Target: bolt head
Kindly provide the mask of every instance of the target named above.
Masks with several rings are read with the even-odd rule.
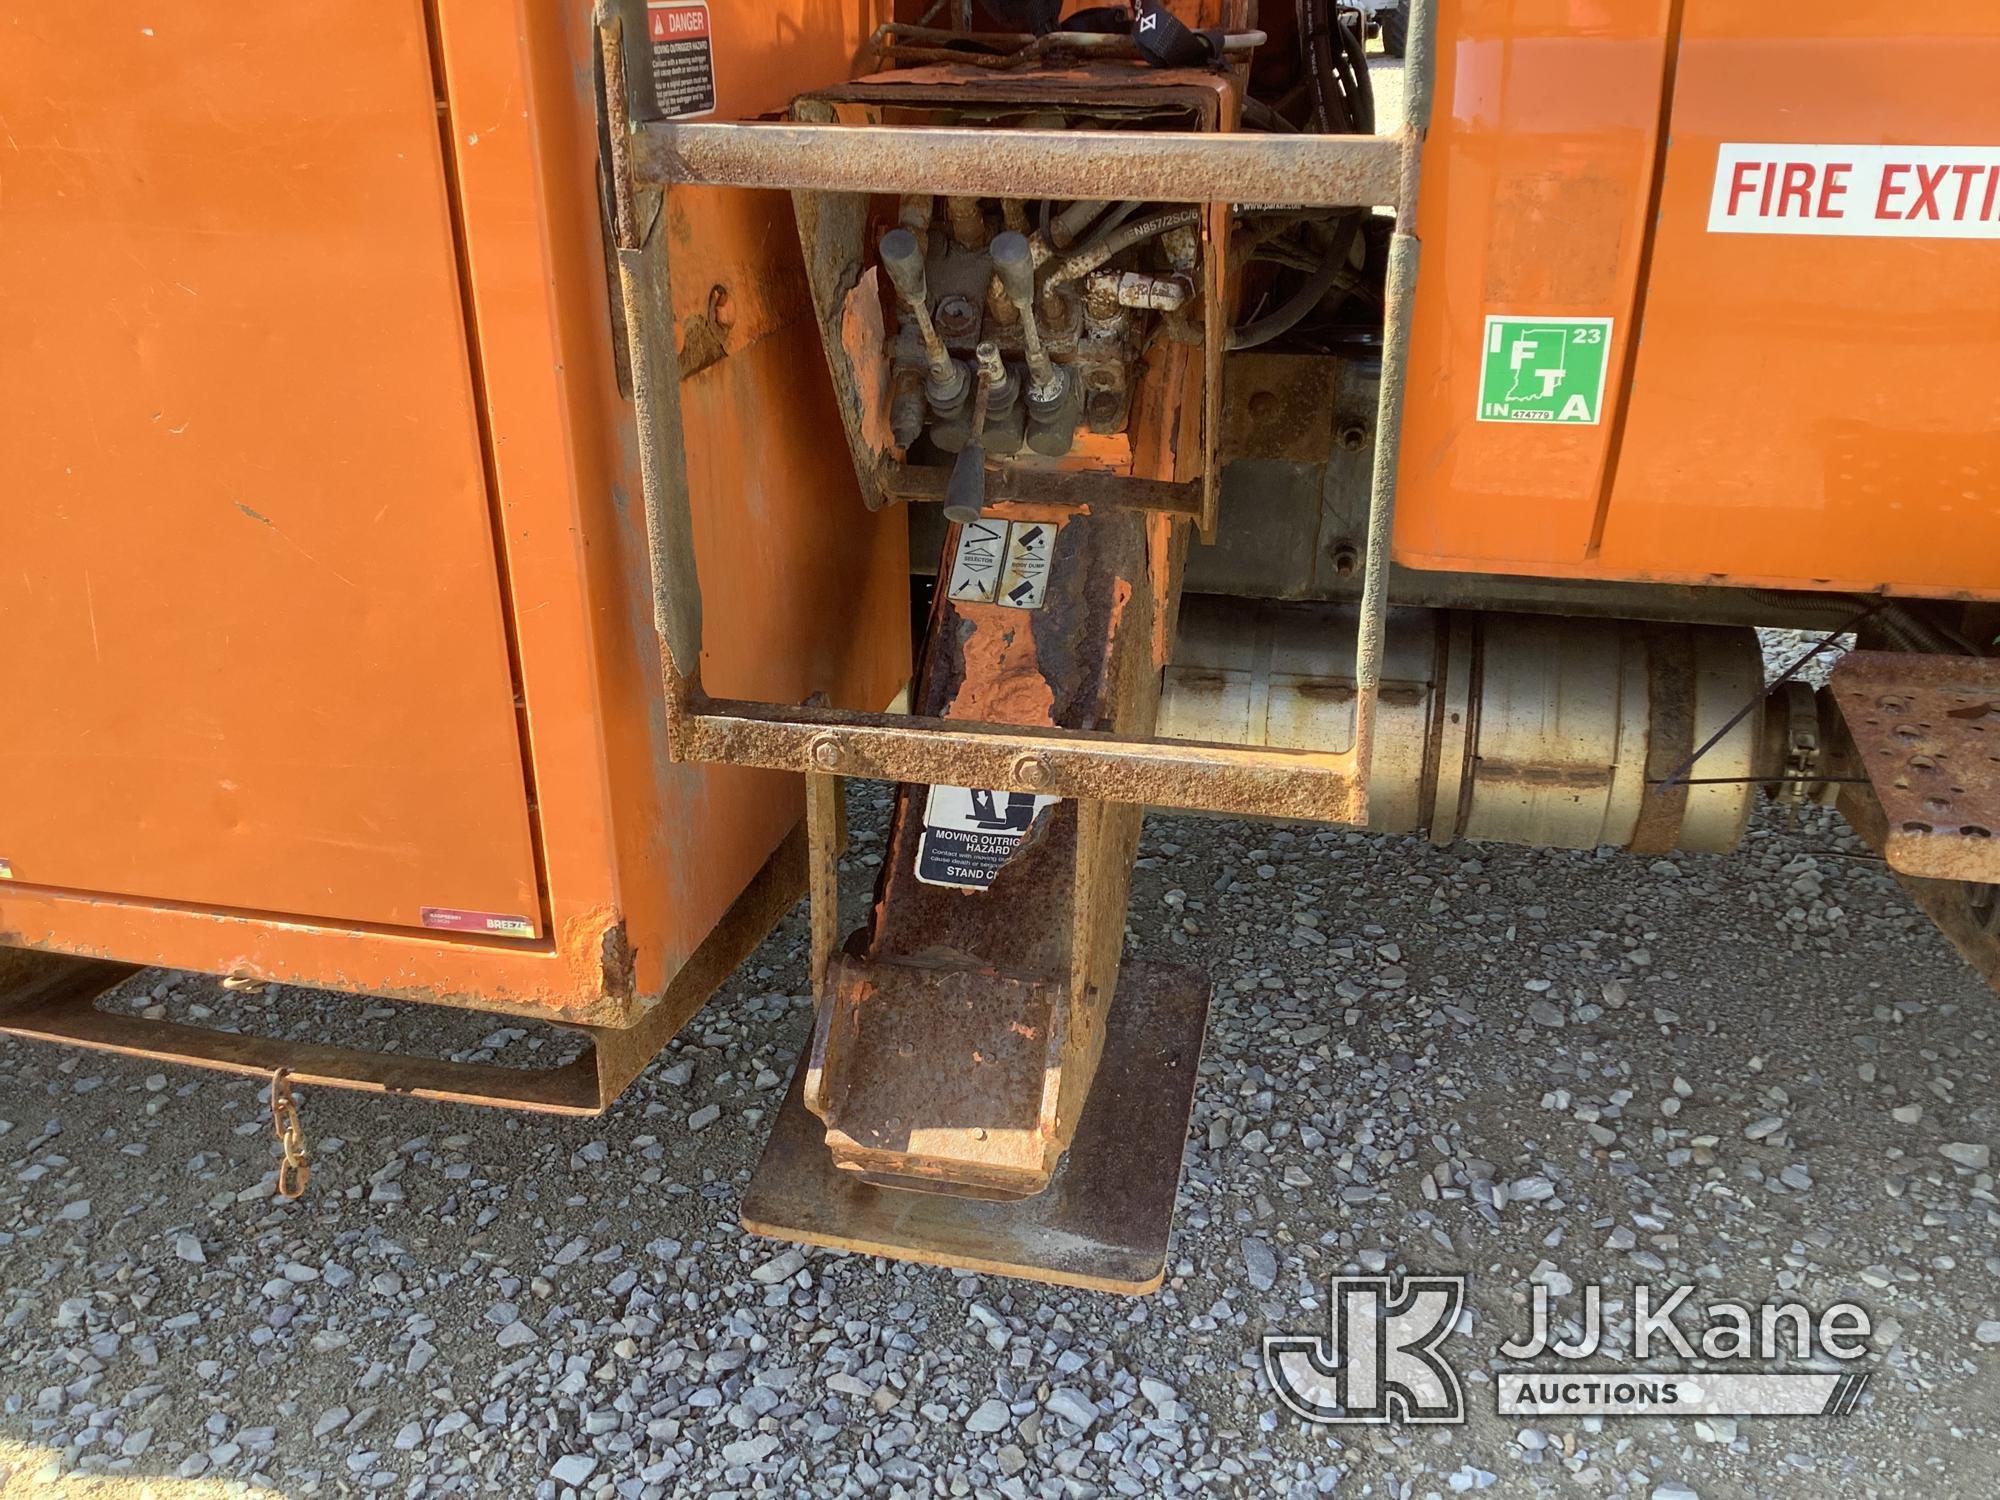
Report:
[[[1040,758],[1032,754],[1023,754],[1015,759],[1012,768],[1015,779],[1030,789],[1039,789],[1048,783],[1048,770]]]
[[[810,747],[811,757],[815,764],[826,769],[836,769],[842,761],[843,753],[839,741],[832,734],[822,734],[813,740]]]

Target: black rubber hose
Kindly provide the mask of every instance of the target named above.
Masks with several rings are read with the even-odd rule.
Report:
[[[1324,299],[1344,273],[1349,271],[1354,234],[1358,228],[1350,216],[1337,227],[1325,255],[1303,283],[1282,303],[1270,313],[1232,330],[1226,347],[1233,351],[1254,348],[1270,342],[1292,330]]]
[[[1045,290],[1078,279],[1099,267],[1118,253],[1173,229],[1200,224],[1201,209],[1190,207],[1161,213],[1107,232],[1102,229],[1088,244],[1066,256],[1050,268],[1044,282]]]

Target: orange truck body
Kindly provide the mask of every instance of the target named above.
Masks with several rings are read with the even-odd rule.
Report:
[[[617,1026],[658,996],[800,819],[799,777],[669,760],[631,400],[621,389],[600,202],[594,35],[589,0],[406,0],[365,5],[183,7],[78,37],[70,14],[0,2],[0,642],[0,944]],[[1717,164],[1727,145],[1912,147],[1911,168],[1936,169],[1938,148],[2000,147],[2000,35],[1987,0],[1940,0],[1902,19],[1805,0],[1454,0],[1441,14],[1395,551],[1406,566],[1473,572],[2000,598],[2000,386],[1990,365],[2000,319],[1993,237],[1711,232]],[[883,710],[910,678],[907,518],[861,504],[815,326],[788,195],[679,185],[667,193],[690,487],[705,613],[702,683],[717,696]],[[887,4],[848,0],[712,0],[715,121],[754,119],[845,78]],[[1550,425],[1481,419],[1486,319],[1606,319],[1604,394],[1591,421]]]
[[[0,59],[0,558],[0,703],[0,943],[618,1026],[656,997],[803,815],[802,785],[783,773],[669,761],[631,405],[620,389],[600,213],[591,4],[401,0],[401,4],[173,9],[78,44],[74,18],[38,5],[6,5]],[[677,315],[711,322],[728,355],[689,375],[681,391],[708,623],[705,676],[718,690],[794,703],[821,689],[839,706],[885,708],[909,678],[907,538],[900,516],[863,510],[829,390],[785,194],[682,189],[667,200],[678,255],[702,272],[674,288]],[[867,8],[793,1],[717,7],[718,118],[751,117],[846,76]]]
[[[1487,573],[1993,598],[2000,595],[2000,388],[1991,367],[2000,328],[2000,90],[2000,27],[1985,0],[1942,0],[1892,26],[1868,9],[1797,0],[1458,0],[1440,7],[1435,110],[1424,156],[1419,232],[1424,247],[1413,331],[1394,553],[1408,567]],[[1608,319],[1609,376],[1596,421],[1562,426],[1480,420],[1482,337],[1487,317]]]

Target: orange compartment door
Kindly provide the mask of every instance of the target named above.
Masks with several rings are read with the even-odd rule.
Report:
[[[1500,573],[1587,571],[1603,496],[1613,465],[1660,131],[1673,9],[1668,0],[1455,0],[1440,7],[1435,110],[1424,153],[1418,220],[1422,251],[1413,315],[1393,554],[1406,566]]]
[[[1937,0],[1902,15],[1811,0],[1687,0],[1644,326],[1603,538],[1602,567],[1619,574],[1942,595],[2000,593],[2000,87],[2000,16],[1991,0]]]
[[[528,800],[424,7],[416,0],[364,4],[190,5],[92,17],[44,4],[0,4],[0,422],[0,873],[31,885],[362,923],[421,927],[426,907],[517,919],[502,931],[541,932]]]

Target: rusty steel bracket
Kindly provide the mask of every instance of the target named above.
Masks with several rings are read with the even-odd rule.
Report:
[[[1916,905],[1934,923],[1972,969],[1992,988],[2000,992],[2000,884],[1916,877],[1890,866],[1891,872]],[[1841,786],[1836,806],[1860,837],[1879,853],[1885,849],[1890,828],[1872,785],[1864,781]]]
[[[1844,657],[1831,674],[1830,691],[1853,743],[1858,768],[1868,776],[1883,815],[1881,853],[1897,873],[1928,879],[1988,883],[2000,882],[2000,659],[1857,650]]]
[[[1100,1059],[1105,1010],[1116,984],[1140,807],[1097,799],[1005,798],[975,782],[900,786],[868,933],[827,964],[802,1091],[837,1165],[875,1184],[993,1198],[1024,1197],[1044,1190],[1072,1137]],[[1016,523],[1042,536],[1048,559],[1043,602],[1034,609],[937,593],[916,696],[926,711],[1149,728],[1158,709],[1157,643],[1171,633],[1186,524],[1124,512],[1072,514]],[[838,917],[816,913],[815,964],[830,948]],[[959,537],[948,538],[947,573]]]
[[[793,831],[681,969],[660,1001],[633,1028],[563,1027],[586,1036],[589,1044],[578,1058],[562,1066],[539,1070],[455,1062],[310,1042],[296,1042],[100,1010],[97,1004],[110,990],[140,971],[139,966],[0,947],[0,1034],[268,1080],[283,1071],[293,1084],[412,1096],[435,1101],[496,1106],[557,1115],[585,1116],[603,1113],[796,902],[806,887],[806,830],[801,826]]]
[[[1249,815],[1363,824],[1387,604],[1388,565],[1418,246],[1415,229],[1419,168],[1431,110],[1434,0],[1413,0],[1406,70],[1406,120],[1397,134],[1380,137],[1256,137],[1219,133],[982,131],[813,125],[692,124],[634,119],[622,90],[607,88],[606,109],[620,240],[616,258],[632,356],[658,633],[663,644],[670,752],[678,759],[925,782],[969,782],[995,789]],[[1356,668],[1358,739],[1340,755],[1209,746],[1100,732],[711,699],[699,685],[700,603],[680,421],[678,355],[671,309],[668,247],[643,199],[676,183],[791,188],[825,194],[914,191],[1125,198],[1127,170],[1159,197],[1221,205],[1248,200],[1388,204],[1397,210],[1386,291],[1384,351]],[[621,49],[630,33],[608,23],[600,32],[606,78],[628,79]],[[1181,510],[1186,501],[1148,490],[1146,504]],[[1220,431],[1220,385],[1214,383],[1211,423]]]
[[[1195,969],[1135,959],[1125,965],[1109,1013],[1097,1076],[1067,1154],[1044,1193],[1013,1201],[922,1192],[881,1191],[858,1174],[838,1169],[823,1145],[824,1124],[804,1102],[814,1054],[803,1054],[741,1207],[742,1225],[755,1234],[858,1252],[1123,1294],[1149,1294],[1163,1279],[1210,995],[1209,978]]]

